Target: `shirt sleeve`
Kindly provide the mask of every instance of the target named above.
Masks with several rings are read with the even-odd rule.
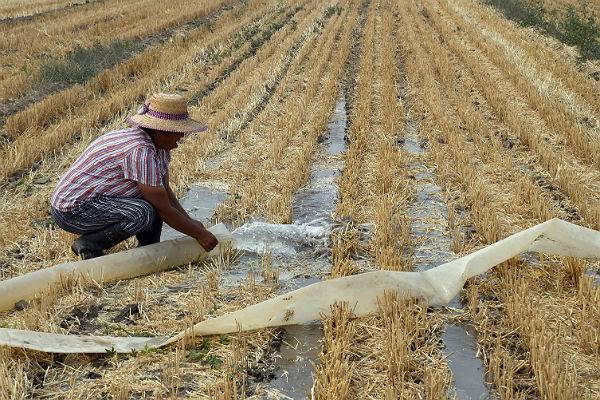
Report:
[[[154,149],[147,147],[139,147],[132,150],[123,160],[123,166],[124,178],[135,181],[148,186],[164,186],[158,157]]]

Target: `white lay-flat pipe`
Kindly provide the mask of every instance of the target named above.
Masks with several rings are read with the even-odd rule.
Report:
[[[92,259],[65,263],[35,271],[0,282],[0,311],[7,311],[13,309],[17,301],[24,300],[30,300],[59,284],[65,279],[82,278],[92,279],[99,283],[113,282],[119,280],[132,278],[157,272],[183,265],[218,253],[223,246],[231,243],[233,237],[222,223],[208,229],[219,239],[219,245],[208,254],[199,244],[196,240],[190,237],[183,237],[107,255]]]
[[[203,321],[169,339],[159,338],[124,338],[66,335],[7,329],[0,329],[0,345],[57,353],[102,353],[111,348],[118,352],[129,352],[146,348],[162,347],[181,339],[186,335],[202,336],[305,323],[318,320],[321,314],[328,315],[332,304],[344,301],[349,303],[356,316],[363,316],[377,310],[377,298],[387,290],[396,290],[402,295],[421,299],[431,305],[444,305],[457,295],[468,278],[484,273],[496,265],[524,252],[537,251],[553,255],[600,258],[600,232],[582,227],[557,219],[553,219],[520,232],[466,256],[423,272],[408,272],[378,271],[319,282],[219,317]]]

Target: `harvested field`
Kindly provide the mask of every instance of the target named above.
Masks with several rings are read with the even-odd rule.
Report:
[[[172,153],[169,182],[190,214],[206,223],[224,222],[233,232],[237,250],[164,272],[113,283],[74,280],[0,315],[0,327],[74,335],[166,337],[202,322],[318,282],[376,271],[421,272],[456,259],[554,217],[600,231],[600,61],[578,45],[563,42],[536,25],[523,26],[488,0],[250,0],[172,1],[158,8],[155,0],[42,1],[11,0],[0,6],[0,257],[0,282],[77,258],[68,249],[75,236],[58,228],[48,212],[49,199],[58,179],[91,142],[101,134],[120,128],[151,92],[172,92],[187,96],[192,116],[210,125],[208,131],[186,137]],[[598,399],[600,395],[600,254],[591,259],[551,256],[531,252],[509,259],[482,275],[471,278],[448,307],[437,307],[390,290],[379,297],[373,314],[356,316],[356,304],[336,302],[313,324],[187,338],[175,345],[127,354],[55,354],[0,346],[0,399],[50,398],[355,399]],[[563,10],[572,0],[546,0],[546,8]],[[136,246],[131,238],[111,251],[122,251]],[[165,228],[162,240],[174,238],[179,232]]]
[[[77,6],[89,3],[89,0],[7,0],[0,6],[0,21],[13,21],[20,18],[21,19],[55,11],[60,11],[65,8]]]

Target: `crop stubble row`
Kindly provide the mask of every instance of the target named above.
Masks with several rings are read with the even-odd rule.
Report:
[[[406,111],[400,99],[400,75],[396,44],[399,36],[404,34],[393,17],[394,4],[387,1],[375,1],[370,6],[362,41],[355,100],[349,133],[350,146],[344,158],[345,164],[340,184],[341,200],[336,211],[338,217],[349,218],[356,223],[374,223],[374,234],[366,249],[373,263],[383,269],[408,270],[412,268],[411,257],[407,253],[410,249],[410,222],[404,215],[414,191],[407,169],[409,157],[396,146],[405,126]],[[339,304],[332,307],[332,315],[323,321],[325,337],[320,363],[316,371],[315,394],[322,399],[375,397],[380,398],[443,398],[450,388],[450,374],[438,345],[441,320],[435,313],[428,313],[423,305],[401,298],[394,293],[388,293],[380,299],[378,312],[366,318],[353,319],[350,305]],[[332,277],[343,276],[357,271],[358,267],[353,259],[359,249],[356,230],[349,228],[334,236]]]

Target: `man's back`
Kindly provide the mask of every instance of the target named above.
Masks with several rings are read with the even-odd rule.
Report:
[[[107,133],[94,140],[60,179],[51,200],[52,205],[56,210],[67,211],[76,207],[80,202],[100,196],[142,198],[136,182],[141,182],[154,186],[162,186],[164,177],[168,170],[168,164],[170,159],[169,152],[163,149],[156,149],[150,137],[141,128],[130,128]]]

